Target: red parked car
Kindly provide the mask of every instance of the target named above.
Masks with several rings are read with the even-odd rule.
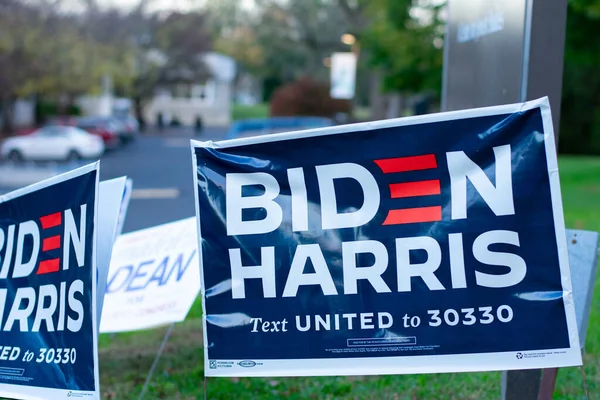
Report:
[[[121,142],[119,127],[117,123],[110,118],[102,117],[86,117],[76,118],[68,116],[62,116],[50,119],[44,126],[51,126],[55,125],[64,126],[73,126],[77,127],[102,138],[105,148],[108,149],[116,148]],[[33,127],[31,128],[21,129],[15,133],[19,136],[28,135],[42,127]]]
[[[120,143],[120,139],[117,124],[110,119],[102,117],[83,117],[76,120],[75,126],[76,126],[93,134],[100,136],[103,140],[106,148],[116,148]]]

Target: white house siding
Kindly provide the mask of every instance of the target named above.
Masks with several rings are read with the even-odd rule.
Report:
[[[83,115],[92,116],[109,116],[112,114],[114,99],[112,95],[108,94],[102,94],[104,95],[92,96],[83,96],[79,97],[76,101],[77,104],[81,109]]]
[[[24,127],[33,125],[35,121],[35,101],[26,99],[17,99],[14,105],[13,116],[13,122],[16,127]]]
[[[205,84],[175,86],[166,90],[158,88],[154,98],[144,106],[144,117],[149,124],[155,124],[161,114],[165,125],[174,119],[187,126],[194,126],[198,117],[200,117],[204,126],[228,126],[231,122],[231,106],[233,98],[233,82],[236,72],[236,64],[232,58],[219,53],[210,52],[200,55],[210,71],[211,77]]]
[[[158,119],[159,114],[162,114],[165,123],[175,119],[179,121],[182,125],[190,126],[194,126],[198,117],[202,119],[204,126],[228,126],[231,121],[231,86],[230,82],[225,82],[213,81],[214,89],[210,91],[214,94],[205,99],[198,97],[173,97],[168,94],[163,94],[157,95],[144,106],[144,116],[147,122],[154,125]]]

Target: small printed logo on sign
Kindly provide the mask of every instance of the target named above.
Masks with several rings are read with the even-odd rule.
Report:
[[[215,360],[210,360],[209,363],[209,368],[212,369],[217,369],[217,364]]]
[[[519,353],[516,354],[516,358],[518,359],[522,359],[523,358],[523,354],[519,352]]]
[[[257,365],[256,362],[249,360],[243,360],[245,361],[241,361],[237,364],[240,365],[242,367],[249,368],[253,367]]]
[[[72,398],[81,398],[93,396],[93,394],[89,393],[78,393],[71,391],[70,391],[67,393],[67,397]]]

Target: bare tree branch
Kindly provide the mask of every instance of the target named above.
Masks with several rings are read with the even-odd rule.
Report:
[[[357,29],[363,29],[366,23],[364,15],[364,9],[366,3],[358,2],[357,7],[352,7],[349,0],[337,0],[338,4],[343,12],[346,16],[350,24]]]

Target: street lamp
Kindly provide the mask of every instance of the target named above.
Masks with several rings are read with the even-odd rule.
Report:
[[[348,33],[341,35],[341,42],[345,44],[350,46],[354,45],[356,41],[356,37],[353,35]]]

